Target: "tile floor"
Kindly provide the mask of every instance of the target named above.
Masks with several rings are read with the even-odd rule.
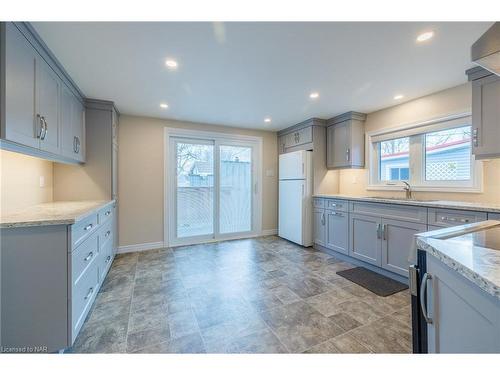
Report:
[[[344,353],[411,353],[410,300],[408,290],[386,297],[380,297],[337,275],[337,271],[354,267],[325,253],[298,246],[274,236],[117,255],[91,311],[74,345],[68,352],[85,353]]]

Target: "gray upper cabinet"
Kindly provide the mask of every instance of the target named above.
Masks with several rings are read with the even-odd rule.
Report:
[[[1,130],[2,148],[56,161],[69,162],[83,162],[85,150],[83,104],[78,90],[39,37],[29,24],[20,22],[0,22],[0,42],[4,69],[0,72],[1,78],[5,83],[0,92],[2,105]]]
[[[63,155],[69,158],[73,158],[79,161],[85,161],[85,147],[84,136],[85,132],[84,113],[84,106],[76,96],[64,84],[61,91],[61,145]]]
[[[500,77],[481,68],[473,68],[466,72],[469,74],[469,80],[472,80],[472,111],[473,153],[478,160],[488,158],[500,157],[500,150],[499,146],[500,142]]]
[[[315,127],[324,127],[326,122],[324,120],[316,118],[312,118],[303,122],[278,132],[278,149],[280,154],[300,150],[310,150],[314,148],[314,143],[318,135],[315,136]]]
[[[349,112],[328,120],[327,125],[327,168],[331,169],[352,168],[363,168],[365,156],[364,129],[364,122],[366,118],[365,114],[354,112]]]
[[[59,105],[61,81],[49,65],[39,56],[36,65],[36,93],[37,115],[40,118],[42,127],[40,149],[46,151],[56,154],[60,153],[60,128],[59,117],[60,105]]]
[[[384,219],[382,221],[382,253],[381,264],[382,268],[386,269],[395,273],[408,277],[409,261],[408,263],[409,251],[413,247],[414,235],[418,233],[425,232],[428,227],[424,224],[420,224],[396,220]]]
[[[35,113],[35,84],[36,80],[35,75],[36,53],[28,42],[12,23],[5,23],[1,25],[2,29],[2,39],[5,44],[5,91],[9,93],[5,98],[5,110],[2,116],[2,137],[10,141],[26,146],[35,148],[39,148],[40,124],[37,120]]]

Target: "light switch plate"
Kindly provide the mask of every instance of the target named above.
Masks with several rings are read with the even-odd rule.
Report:
[[[44,176],[40,176],[39,179],[39,187],[41,188],[45,187],[45,180]]]

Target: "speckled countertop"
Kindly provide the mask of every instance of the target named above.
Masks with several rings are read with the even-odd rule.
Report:
[[[0,228],[7,228],[50,225],[70,225],[95,212],[113,201],[111,200],[101,200],[97,201],[64,201],[45,203],[25,208],[21,210],[4,215],[0,217]]]
[[[318,194],[313,197],[323,198],[327,198],[357,201],[363,201],[377,203],[395,204],[404,205],[426,207],[435,208],[454,209],[498,213],[500,213],[500,204],[490,203],[481,203],[457,201],[437,200],[418,200],[418,198],[414,200],[409,200],[393,198],[362,196],[352,196],[340,194]]]
[[[448,266],[459,273],[485,291],[500,300],[500,221],[490,220],[483,222],[448,228],[420,234],[416,236],[416,247],[435,257]]]

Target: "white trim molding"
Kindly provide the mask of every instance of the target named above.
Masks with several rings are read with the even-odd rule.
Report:
[[[157,249],[164,248],[164,244],[163,240],[158,242],[144,243],[138,244],[119,246],[117,250],[117,254],[127,253],[134,252],[145,251]]]

